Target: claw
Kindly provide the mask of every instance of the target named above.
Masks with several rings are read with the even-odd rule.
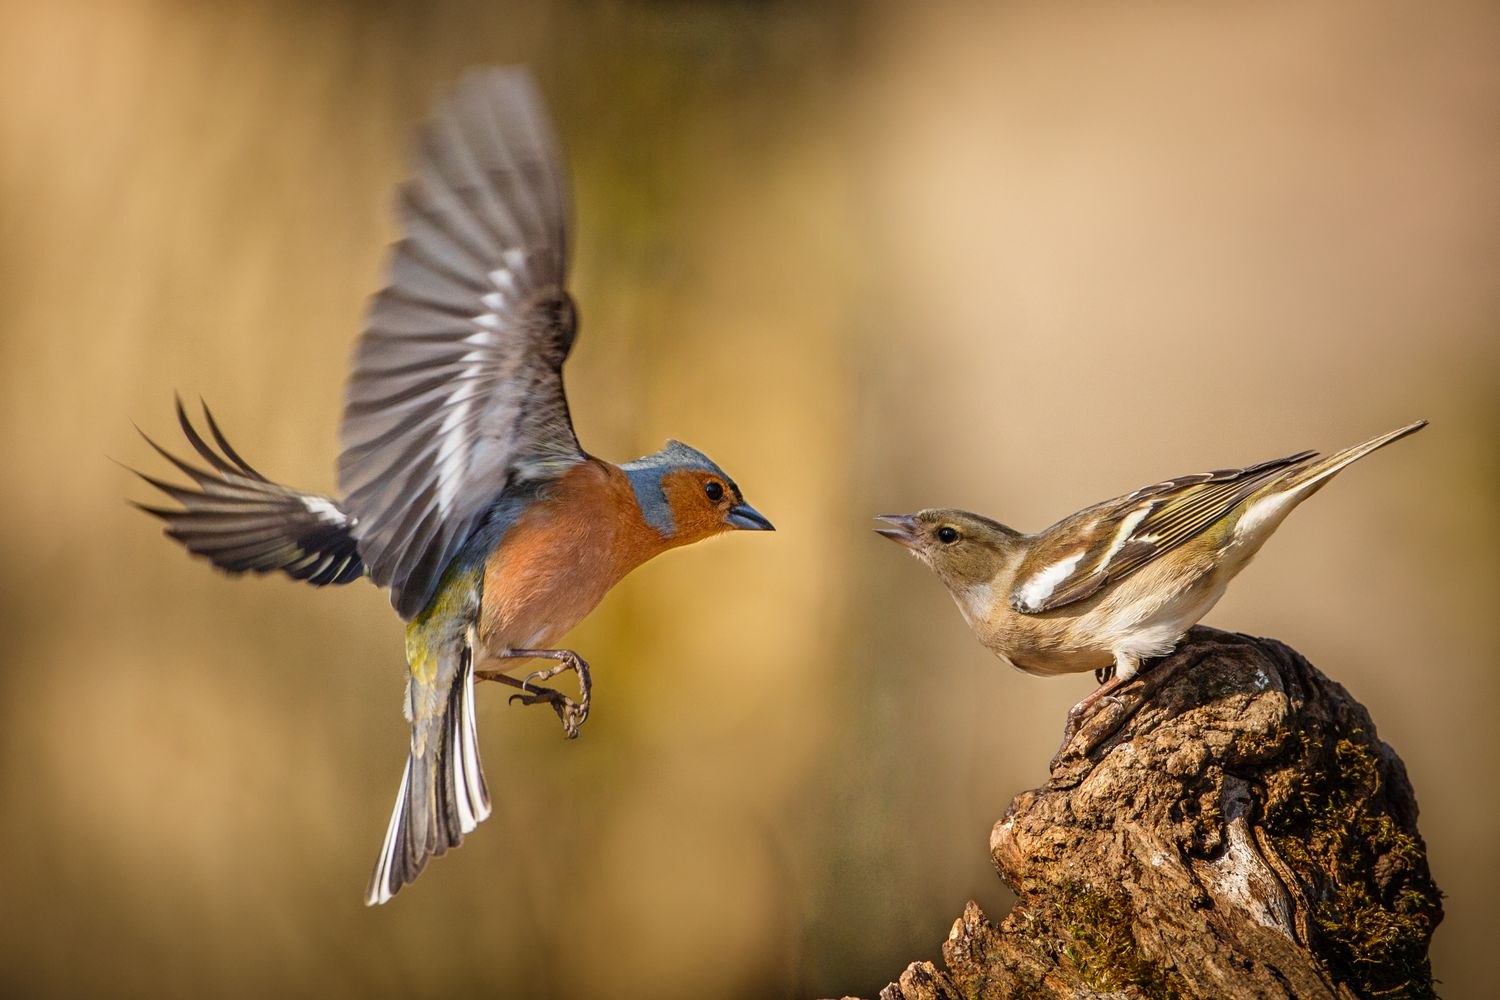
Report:
[[[563,725],[566,739],[578,738],[580,725],[588,718],[591,686],[588,664],[571,651],[514,649],[505,654],[513,658],[527,658],[545,656],[559,661],[557,665],[549,669],[534,671],[519,681],[501,671],[484,671],[475,673],[480,679],[498,681],[520,689],[521,693],[512,695],[508,700],[509,704],[519,701],[522,705],[531,705],[545,702],[551,706]],[[548,679],[568,670],[578,672],[580,685],[580,699],[576,702],[558,690],[537,685],[532,682]]]
[[[1085,758],[1117,732],[1166,682],[1181,665],[1180,660],[1163,665],[1159,659],[1141,665],[1134,677],[1126,679],[1115,677],[1073,706],[1068,712],[1062,744],[1052,762],[1052,770],[1056,771],[1065,756]],[[1112,719],[1101,725],[1096,725],[1083,746],[1075,748],[1073,743],[1085,726],[1106,706],[1119,709]],[[1128,687],[1129,694],[1121,696]]]

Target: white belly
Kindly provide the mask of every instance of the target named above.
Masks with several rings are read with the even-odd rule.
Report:
[[[1209,561],[1196,577],[1179,569],[1171,582],[1160,577],[1148,566],[1095,600],[1042,615],[1024,616],[1010,611],[1005,626],[995,632],[990,648],[1028,674],[1045,675],[1084,672],[1108,666],[1158,657],[1171,652],[1185,632],[1205,616],[1223,595],[1232,573],[1224,573]]]

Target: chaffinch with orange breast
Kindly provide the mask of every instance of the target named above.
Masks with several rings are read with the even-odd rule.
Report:
[[[986,517],[956,509],[928,509],[913,515],[881,515],[890,526],[875,530],[897,542],[937,573],[978,639],[1000,659],[1025,672],[1040,675],[1095,671],[1102,686],[1071,709],[1063,743],[1067,743],[1092,706],[1135,676],[1144,660],[1164,655],[1219,601],[1231,579],[1243,569],[1291,510],[1356,460],[1426,426],[1422,420],[1326,457],[1309,451],[1243,468],[1191,475],[1168,480],[1085,509],[1029,536]]]
[[[478,753],[474,704],[475,678],[519,686],[521,702],[553,706],[571,739],[589,713],[591,683],[586,661],[556,644],[631,570],[662,552],[732,530],[772,530],[771,523],[746,503],[736,483],[705,454],[674,440],[652,455],[618,466],[584,452],[571,424],[560,371],[574,341],[577,314],[567,288],[570,200],[554,137],[532,82],[523,70],[472,71],[439,105],[422,133],[414,178],[399,191],[403,237],[392,250],[387,286],[372,301],[347,393],[338,470],[342,501],[289,488],[263,477],[236,453],[204,407],[209,443],[177,405],[180,427],[207,470],[151,444],[194,482],[191,488],[143,475],[181,507],[142,507],[166,522],[165,534],[230,573],[278,571],[319,586],[367,578],[388,589],[395,609],[406,622],[406,713],[412,727],[409,754],[388,831],[367,891],[368,904],[384,903],[490,814],[490,800]],[[535,684],[567,669],[579,674],[579,700]],[[504,671],[535,658],[555,663],[519,681]]]

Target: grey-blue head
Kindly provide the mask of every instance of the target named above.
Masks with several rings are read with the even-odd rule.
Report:
[[[746,503],[738,486],[717,464],[700,451],[672,439],[659,451],[622,465],[647,523],[663,536],[679,543],[695,541],[726,530],[773,530],[771,523]]]

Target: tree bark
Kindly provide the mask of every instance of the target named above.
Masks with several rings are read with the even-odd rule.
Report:
[[[1367,711],[1296,652],[1278,642],[1199,627],[1086,722],[1053,762],[1049,784],[1018,795],[991,834],[991,859],[1020,901],[997,926],[971,901],[943,943],[943,967],[915,962],[880,994],[881,1000],[994,1000],[1016,998],[1150,997],[1265,998],[1435,997],[1427,950],[1443,911],[1417,827],[1417,804],[1399,756],[1379,739]]]

